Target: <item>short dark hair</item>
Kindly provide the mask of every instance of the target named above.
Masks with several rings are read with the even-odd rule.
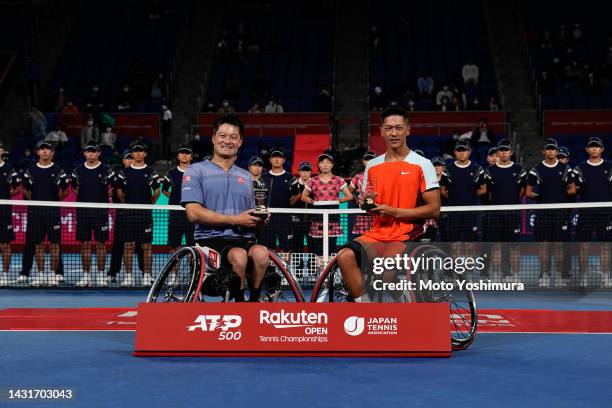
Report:
[[[392,116],[402,116],[407,124],[409,123],[409,117],[408,113],[405,109],[398,107],[387,107],[381,114],[381,124],[385,122],[384,121],[387,117]]]
[[[213,125],[213,133],[214,135],[223,124],[227,124],[235,126],[239,128],[239,132],[242,139],[244,132],[244,124],[237,115],[233,114],[226,114],[216,119]]]

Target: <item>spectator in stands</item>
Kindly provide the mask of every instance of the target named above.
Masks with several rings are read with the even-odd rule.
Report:
[[[82,278],[75,285],[79,287],[86,287],[93,283],[102,286],[108,285],[105,278],[106,250],[105,242],[109,240],[108,210],[97,208],[76,208],[76,238],[81,244],[81,257],[83,272]],[[84,163],[74,169],[71,176],[71,184],[77,196],[77,202],[98,203],[109,203],[109,193],[114,172],[107,166],[100,162],[100,145],[89,141],[83,148]],[[92,250],[95,251],[97,264],[98,276],[97,282],[92,277],[90,271],[92,254]]]
[[[480,119],[478,126],[472,131],[470,138],[470,142],[473,147],[477,147],[488,146],[492,143],[493,139],[493,135],[488,126],[488,120],[484,117]]]
[[[282,113],[284,112],[284,108],[281,104],[276,102],[274,96],[270,96],[268,103],[265,108],[265,113]]]
[[[57,112],[62,112],[65,106],[66,106],[67,98],[65,91],[65,89],[62,85],[58,89],[58,93],[54,109]]]
[[[249,113],[253,114],[254,113],[262,113],[262,111],[260,105],[258,101],[256,101],[251,107],[248,112]]]
[[[573,33],[572,31],[574,42],[580,42],[580,41],[582,38],[583,33],[582,31],[581,24],[578,22],[576,22],[574,26]]]
[[[329,90],[323,87],[319,92],[319,93],[315,101],[315,109],[320,112],[331,112],[331,98]]]
[[[462,68],[462,76],[465,84],[473,84],[477,85],[479,81],[479,67],[470,59]]]
[[[99,130],[95,125],[93,117],[89,117],[86,122],[86,126],[81,129],[80,136],[80,146],[85,146],[86,143],[90,141],[97,143],[99,143],[100,139],[100,134]]]
[[[269,207],[274,208],[290,208],[291,194],[290,188],[294,177],[284,169],[286,158],[284,150],[278,147],[271,149],[269,161],[271,166],[270,171],[264,174],[261,178],[268,190],[268,199]],[[287,214],[274,214],[270,219],[269,223],[261,230],[261,239],[260,243],[273,250],[277,247],[277,238],[278,240],[278,248],[283,252],[289,252],[291,248],[291,235],[289,217]]]
[[[435,83],[433,78],[429,74],[425,74],[417,79],[417,86],[420,96],[422,97],[424,96],[431,97],[433,93]]]
[[[161,116],[161,125],[162,147],[162,155],[165,157],[169,157],[170,153],[170,144],[172,137],[172,129],[173,117],[172,112],[166,104],[161,106],[162,111]]]
[[[100,146],[108,146],[112,148],[110,149],[115,149],[115,144],[117,140],[117,134],[112,131],[112,127],[108,126],[109,127],[106,127],[105,131],[101,133],[100,138]]]
[[[229,113],[234,113],[237,111],[236,110],[230,103],[228,99],[224,99],[221,104],[217,112],[220,113],[228,114]]]
[[[15,240],[15,236],[12,223],[12,212],[10,206],[2,206],[0,213],[0,253],[2,257],[2,272],[0,276],[0,287],[8,286],[8,278],[11,256],[11,248],[10,243]],[[11,166],[5,162],[3,157],[6,151],[2,143],[0,141],[0,199],[5,200],[9,200],[13,196],[17,195],[19,191],[19,186],[21,182],[18,172]]]
[[[414,99],[410,98],[407,101],[406,106],[407,104],[406,108],[408,111],[413,112],[417,110],[416,107],[416,103]]]
[[[98,106],[102,99],[100,94],[100,90],[98,84],[93,84],[91,92],[87,100],[87,103],[91,103],[92,106]]]
[[[565,77],[567,82],[572,83],[579,83],[581,79],[583,74],[582,67],[578,63],[578,61],[574,60],[570,64],[565,67]]]
[[[436,105],[438,105],[438,107],[442,105],[443,98],[445,97],[450,101],[454,95],[452,91],[450,89],[448,85],[443,85],[441,89],[436,95]]]
[[[441,100],[441,104],[439,105],[439,109],[444,112],[450,111],[453,110],[450,99],[448,97],[444,96]]]
[[[552,78],[550,78],[547,71],[542,71],[538,83],[540,94],[543,96],[553,96],[555,91],[555,83]]]
[[[61,128],[60,124],[56,123],[53,130],[47,134],[47,135],[44,140],[54,144],[54,146],[60,145],[64,143],[68,142],[68,138],[66,134]]]
[[[142,144],[138,143],[131,146],[133,161],[131,166],[120,171],[118,180],[117,193],[119,198],[123,203],[134,204],[155,204],[160,194],[159,185],[159,177],[155,169],[145,163],[147,152]],[[136,244],[142,247],[144,257],[142,285],[146,287],[151,285],[152,281],[151,273],[152,265],[152,248],[151,244],[153,236],[153,222],[151,210],[140,210],[130,212],[130,223],[125,232],[124,257],[124,265],[126,274],[121,284],[124,287],[132,287],[135,283],[132,274],[132,258]]]
[[[205,104],[203,108],[203,111],[208,113],[212,113],[217,111],[213,102],[209,100],[208,102],[205,102]]]
[[[479,111],[481,110],[480,101],[478,97],[476,97],[472,100],[471,109],[473,111]]]
[[[370,99],[370,109],[374,111],[381,111],[386,107],[387,103],[386,98],[381,87],[377,85],[374,89],[374,93]]]
[[[71,100],[68,100],[65,107],[62,110],[62,114],[69,115],[77,115],[80,113],[79,109],[76,105],[75,106]]]
[[[183,177],[186,170],[191,164],[193,157],[193,152],[190,146],[185,144],[178,147],[176,158],[178,165],[168,171],[162,180],[162,193],[169,198],[168,205],[180,205],[181,197],[181,189]],[[174,251],[182,246],[183,236],[187,246],[192,246],[195,244],[194,239],[194,233],[195,225],[189,222],[184,211],[170,211],[169,216],[167,236],[168,238],[168,244]]]
[[[500,107],[498,102],[495,96],[491,96],[489,100],[489,110],[492,111],[499,111],[500,109]]]
[[[55,273],[58,266],[60,249],[59,245],[61,241],[60,207],[41,207],[33,206],[28,208],[28,212],[26,232],[26,242],[34,244],[37,264],[38,274],[32,283],[33,287],[45,284],[56,286],[63,281],[63,275]],[[43,140],[36,145],[36,152],[38,156],[38,163],[25,170],[23,184],[25,198],[29,200],[46,201],[61,201],[68,195],[68,187],[66,174],[59,166],[52,161],[54,148],[52,144]],[[45,242],[48,242],[51,255],[50,269],[47,278],[45,278]],[[21,274],[17,282],[24,283],[28,281],[28,274]]]
[[[46,136],[47,121],[43,113],[39,110],[38,110],[36,106],[32,106],[31,110],[29,115],[31,120],[32,126],[32,132],[35,140],[43,140]]]
[[[584,95],[588,97],[596,97],[601,95],[601,88],[599,82],[596,78],[594,72],[588,72],[583,85]]]
[[[455,97],[456,95],[463,106],[463,110],[465,110],[468,104],[467,96],[465,92],[459,87],[458,86],[454,86],[452,90]]]
[[[452,99],[451,103],[450,104],[450,110],[453,111],[460,111],[464,110],[464,106],[462,102],[456,94],[455,94]]]
[[[130,99],[122,98],[117,106],[117,111],[120,112],[128,112],[132,110],[132,106],[131,101]]]
[[[168,83],[165,79],[163,73],[159,73],[157,77],[153,82],[151,88],[151,93],[150,95],[152,99],[162,100],[167,101],[169,98],[169,87]]]

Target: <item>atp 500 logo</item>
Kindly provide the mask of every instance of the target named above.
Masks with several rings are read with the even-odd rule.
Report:
[[[204,332],[214,332],[218,330],[219,332],[218,340],[239,340],[242,335],[239,328],[242,322],[242,317],[239,315],[199,315],[194,321],[194,325],[187,326],[189,332],[193,332],[197,330]]]

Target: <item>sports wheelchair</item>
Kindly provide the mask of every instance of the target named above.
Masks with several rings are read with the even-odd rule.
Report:
[[[152,286],[147,298],[147,302],[152,303],[177,302],[204,302],[220,297],[225,301],[231,301],[231,292],[239,287],[239,278],[234,272],[225,267],[221,266],[221,257],[219,253],[211,248],[196,245],[181,248],[171,256],[161,270]],[[304,297],[302,291],[294,275],[283,260],[275,253],[269,250],[270,263],[266,271],[261,288],[260,302],[304,302]],[[248,270],[246,283],[250,282]]]
[[[454,350],[465,349],[469,347],[474,340],[477,330],[478,323],[475,297],[471,290],[464,289],[460,290],[457,285],[453,285],[453,290],[420,289],[417,283],[417,289],[412,291],[404,291],[391,301],[400,302],[448,302],[450,306],[450,325],[451,343]],[[336,255],[329,262],[317,280],[311,296],[310,302],[348,302],[352,301],[348,290],[345,286],[339,268]],[[416,282],[427,279],[436,282],[446,282],[458,280],[467,280],[464,276],[441,269],[429,268],[418,268],[413,271],[407,270],[405,279]],[[423,257],[433,259],[439,258],[443,260],[448,258],[448,254],[435,246],[415,243],[413,247],[407,252],[412,259]],[[365,286],[371,300],[380,302],[385,301],[381,292],[375,292],[372,286],[374,276],[371,272],[365,274]],[[396,281],[399,276],[395,276]]]

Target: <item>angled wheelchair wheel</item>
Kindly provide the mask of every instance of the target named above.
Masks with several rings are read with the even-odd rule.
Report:
[[[317,280],[313,289],[310,300],[312,302],[348,302],[352,301],[342,279],[342,276],[337,261],[337,257],[333,257],[330,261]]]
[[[450,308],[451,338],[453,349],[464,349],[469,347],[476,337],[478,323],[476,301],[472,291],[465,289],[461,290],[457,282],[467,280],[464,276],[451,271],[446,271],[439,267],[443,262],[430,261],[430,268],[415,270],[413,275],[407,278],[417,281],[422,280],[429,280],[435,283],[448,282],[453,283],[452,290],[437,289],[433,287],[424,289],[420,288],[411,294],[417,302],[449,302]],[[415,259],[419,257],[430,260],[438,258],[442,260],[448,258],[447,253],[432,245],[418,245],[409,256]]]
[[[270,263],[263,280],[261,290],[260,302],[304,302],[304,296],[300,286],[294,274],[285,262],[274,252],[269,250]]]
[[[185,302],[193,302],[200,277],[202,265],[202,257],[199,251],[193,247],[183,247],[175,252],[168,260],[162,268],[151,288],[147,298],[147,302],[152,303]]]

